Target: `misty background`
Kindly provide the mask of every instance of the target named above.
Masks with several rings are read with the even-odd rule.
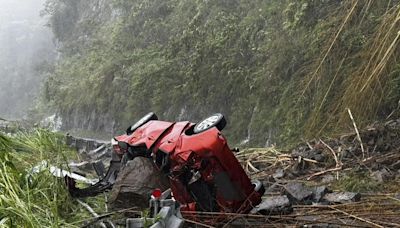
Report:
[[[56,55],[52,34],[50,28],[46,25],[47,19],[40,16],[45,0],[0,0],[0,117],[14,120],[17,119],[22,119],[35,104],[35,100],[40,94],[41,83],[49,72]]]

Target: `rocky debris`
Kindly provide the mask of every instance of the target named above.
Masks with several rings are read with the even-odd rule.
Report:
[[[374,175],[378,181],[384,181],[389,175],[387,174],[400,169],[400,153],[397,151],[400,146],[400,140],[397,139],[400,137],[400,119],[387,122],[383,124],[376,124],[367,128],[359,133],[363,144],[363,149],[362,149],[355,133],[344,135],[337,139],[324,140],[318,139],[303,144],[293,149],[290,153],[291,159],[298,161],[293,163],[290,169],[293,175],[297,176],[308,175],[314,172],[328,169],[330,167],[352,168],[356,166],[368,167],[371,171],[379,171]],[[386,171],[383,170],[385,167]]]
[[[321,181],[321,183],[325,184],[330,183],[334,181],[335,181],[335,177],[333,175],[329,174],[325,175],[324,175]]]
[[[389,169],[383,168],[380,170],[374,171],[371,175],[373,179],[377,181],[378,183],[382,183],[392,178],[394,176],[387,170]]]
[[[292,152],[292,156],[297,157],[301,156],[301,157],[314,160],[315,161],[319,162],[323,162],[327,160],[328,158],[327,154],[325,153],[324,152],[324,148],[319,144],[318,144],[313,148],[303,147],[299,147],[298,150],[293,150]]]
[[[314,187],[313,192],[313,202],[316,202],[317,203],[321,201],[326,194],[332,192],[325,186],[316,186],[318,187]]]
[[[277,180],[284,177],[285,175],[284,170],[282,169],[277,169],[273,175],[271,176],[276,180]]]
[[[334,193],[330,193],[326,194],[323,198],[323,200],[328,202],[332,204],[338,203],[342,203],[357,202],[361,200],[361,195],[360,193],[348,192],[336,192]]]
[[[309,205],[313,205],[317,204],[322,205],[337,204],[341,204],[360,201],[361,197],[360,193],[346,192],[338,192],[332,193],[332,191],[328,189],[328,187],[323,185],[321,186],[309,187],[304,184],[300,182],[292,182],[283,186],[283,191],[282,189],[281,195],[267,195],[261,203],[250,212],[254,214],[275,215],[281,215],[291,213],[293,210],[292,205],[300,206]]]
[[[359,131],[360,136],[363,146],[362,150],[356,133],[347,134],[335,139],[317,139],[303,143],[289,151],[279,151],[275,148],[266,148],[243,150],[236,154],[248,173],[253,178],[264,180],[272,177],[273,182],[285,182],[293,180],[317,181],[326,184],[334,182],[338,177],[339,181],[347,171],[351,170],[358,173],[368,173],[372,179],[383,184],[400,178],[400,155],[399,151],[400,145],[400,119],[384,123],[376,124]],[[256,167],[258,171],[248,168],[249,167]]]
[[[109,202],[111,208],[116,210],[136,207],[140,209],[147,209],[149,204],[149,199],[153,190],[157,188],[161,189],[163,191],[169,188],[169,182],[166,176],[165,176],[158,170],[157,170],[152,161],[148,158],[141,157],[137,157],[132,160],[128,161],[126,165],[122,167],[119,173],[110,195]]]
[[[304,184],[300,182],[292,182],[283,186],[284,192],[288,197],[292,204],[305,204],[318,203],[322,201],[330,202],[335,203],[349,201],[358,201],[361,196],[359,193],[346,192],[330,193],[333,192],[325,186],[308,187]]]
[[[311,202],[312,197],[313,193],[311,189],[306,186],[302,183],[298,182],[293,182],[285,185],[284,184],[284,189],[286,194],[289,198],[291,202],[292,203],[296,204],[297,203],[307,203]]]
[[[255,214],[257,213],[267,215],[272,215],[287,214],[292,212],[293,210],[292,205],[289,199],[286,195],[282,195],[284,196],[275,196],[267,197],[267,199],[263,200],[263,202],[254,208],[250,213]]]

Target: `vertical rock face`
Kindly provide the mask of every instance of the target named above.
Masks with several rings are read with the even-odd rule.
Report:
[[[110,116],[109,112],[107,110],[99,111],[93,110],[89,111],[81,110],[74,110],[73,112],[63,113],[61,114],[63,120],[62,125],[62,130],[81,129],[85,129],[93,131],[99,131],[104,132],[110,134],[114,134],[115,128],[115,122],[114,118]]]
[[[50,19],[49,20],[54,34],[58,41],[58,49],[60,52],[60,62],[64,59],[79,56],[84,56],[87,49],[95,42],[93,38],[103,31],[98,31],[99,28],[105,28],[117,20],[122,12],[112,7],[112,1],[102,0],[75,0],[73,1],[54,2],[53,8],[49,12]],[[63,119],[62,130],[71,130],[76,129],[94,131],[100,131],[109,134],[114,134],[115,126],[115,117],[111,116],[108,106],[104,108],[96,107],[97,99],[103,95],[99,94],[90,102],[93,103],[82,107],[77,107],[70,109],[58,109],[58,115]],[[93,68],[90,72],[94,75],[97,69]],[[85,75],[75,75],[78,77],[85,79]],[[84,97],[88,91],[81,91]],[[78,102],[79,96],[72,103]],[[103,48],[99,45],[98,49]],[[103,36],[107,36],[106,32]]]

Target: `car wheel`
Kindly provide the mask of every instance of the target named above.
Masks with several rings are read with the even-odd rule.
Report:
[[[126,132],[128,135],[133,133],[136,129],[140,127],[146,123],[152,120],[158,120],[158,118],[155,113],[151,112],[144,116],[138,121],[133,125],[129,127],[126,131]]]
[[[217,113],[210,116],[196,124],[193,130],[194,133],[200,133],[207,130],[212,128],[215,127],[220,131],[226,126],[226,121],[225,117],[221,114],[219,113]]]
[[[254,187],[254,191],[258,192],[261,196],[262,195],[265,193],[265,188],[261,181],[257,180],[253,180],[252,183]]]

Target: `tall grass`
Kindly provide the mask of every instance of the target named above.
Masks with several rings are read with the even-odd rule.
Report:
[[[298,99],[304,101],[299,103],[295,108],[305,116],[304,133],[308,138],[319,136],[323,133],[329,134],[343,131],[344,126],[352,126],[347,111],[348,107],[352,111],[358,123],[362,126],[377,119],[383,119],[392,112],[399,100],[398,83],[400,74],[398,74],[400,42],[400,4],[397,0],[385,2],[365,0],[344,1],[342,12],[336,15],[340,22],[336,31],[332,35],[333,39],[327,42],[321,57],[316,60],[315,70],[304,77],[304,81],[300,85],[300,95]]]
[[[84,210],[70,197],[62,179],[57,178],[53,176],[46,170],[36,173],[31,172],[32,168],[42,161],[46,161],[50,164],[61,167],[65,166],[67,159],[73,158],[74,153],[64,145],[62,136],[50,132],[45,130],[35,130],[34,132],[28,133],[21,133],[13,137],[8,137],[0,133],[0,227],[76,227],[72,223],[77,220],[81,221],[85,218],[90,218],[90,215]]]
[[[362,120],[368,120],[368,118],[375,118],[382,107],[382,105],[389,94],[392,88],[388,87],[393,79],[389,77],[395,66],[396,66],[399,52],[400,34],[400,4],[389,9],[382,17],[381,23],[376,31],[373,35],[371,41],[364,50],[361,55],[367,62],[350,74],[346,81],[347,86],[342,97],[339,101],[336,109],[340,111],[340,115],[339,124],[348,120],[348,117],[344,111],[347,108],[353,107],[355,114]]]

